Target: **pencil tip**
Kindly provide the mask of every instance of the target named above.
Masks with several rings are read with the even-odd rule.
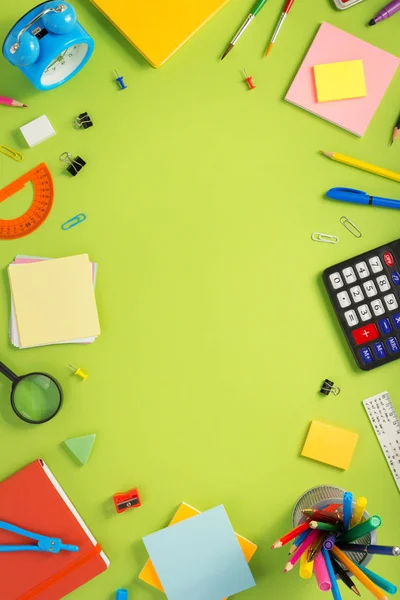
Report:
[[[368,26],[372,26],[376,24],[375,20],[373,19],[371,19],[368,24],[370,25]]]
[[[223,54],[221,58],[222,61],[232,49],[233,49],[234,45],[231,43],[226,49]]]
[[[23,104],[22,107],[27,107],[27,105],[25,104]]]
[[[265,57],[268,56],[268,55],[272,49],[273,45],[273,43],[270,43],[265,53]]]

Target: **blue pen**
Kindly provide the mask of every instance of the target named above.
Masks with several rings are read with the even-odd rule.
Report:
[[[329,190],[326,194],[328,198],[345,202],[360,204],[400,209],[400,200],[391,199],[371,196],[362,191],[354,189],[337,187]]]
[[[351,520],[352,516],[353,506],[353,494],[350,492],[345,492],[343,496],[343,518],[344,530],[347,531],[349,530]]]
[[[335,573],[334,572],[329,552],[323,547],[322,552],[330,579],[331,583],[331,590],[334,600],[342,600],[342,598],[338,585]]]
[[[371,571],[365,567],[361,564],[358,564],[358,568],[364,573],[377,585],[386,592],[390,594],[395,594],[397,591],[397,587],[377,574]]]

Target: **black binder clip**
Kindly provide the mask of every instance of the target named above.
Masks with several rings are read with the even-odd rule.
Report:
[[[78,156],[74,158],[70,153],[65,152],[60,155],[59,160],[63,161],[69,165],[67,170],[72,176],[76,176],[86,163],[82,158]]]
[[[341,391],[339,387],[335,386],[333,382],[327,379],[325,379],[322,385],[320,390],[319,390],[321,394],[327,396],[331,393],[337,396],[340,392]]]
[[[87,112],[85,112],[80,114],[73,120],[73,125],[75,129],[85,129],[89,128],[93,126],[93,123],[90,117]]]

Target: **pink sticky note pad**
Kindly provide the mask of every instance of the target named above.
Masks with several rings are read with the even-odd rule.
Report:
[[[400,63],[399,58],[327,23],[322,23],[314,40],[285,98],[288,101],[361,137],[363,136],[380,103],[380,102]],[[325,103],[318,103],[316,94],[313,65],[346,61],[350,60],[363,60],[367,93],[366,97],[334,101]]]

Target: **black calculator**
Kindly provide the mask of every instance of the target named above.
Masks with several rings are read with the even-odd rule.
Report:
[[[339,321],[358,365],[363,370],[370,370],[400,358],[400,239],[337,264],[325,270],[323,274],[323,280]]]

